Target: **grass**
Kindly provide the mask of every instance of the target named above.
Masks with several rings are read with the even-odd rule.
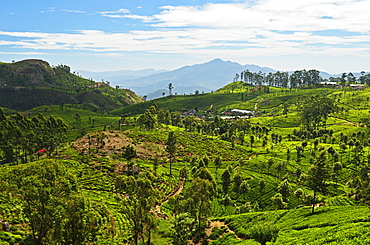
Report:
[[[113,132],[122,133],[129,138],[136,149],[145,149],[146,153],[132,161],[144,171],[153,171],[153,159],[157,153],[160,160],[156,175],[158,179],[157,187],[164,197],[178,184],[180,168],[188,168],[188,181],[184,187],[188,188],[191,177],[190,167],[193,158],[209,157],[208,168],[216,181],[219,192],[212,200],[211,220],[223,220],[234,233],[214,231],[209,244],[259,244],[256,240],[270,232],[277,233],[276,237],[271,238],[275,244],[365,244],[369,242],[370,224],[368,208],[359,206],[360,203],[349,197],[353,190],[347,182],[360,172],[360,166],[352,162],[354,153],[348,149],[342,154],[339,145],[339,135],[344,132],[350,139],[356,138],[353,133],[364,132],[367,139],[368,128],[357,126],[360,117],[366,117],[367,113],[366,105],[370,90],[359,92],[348,92],[342,97],[343,91],[328,89],[283,91],[272,87],[269,94],[259,92],[251,93],[241,101],[241,93],[244,87],[227,88],[213,93],[188,96],[174,96],[141,103],[103,114],[89,111],[75,105],[53,106],[44,106],[32,109],[29,115],[34,116],[41,112],[46,116],[52,115],[65,121],[70,127],[70,139],[79,137],[88,132],[105,129]],[[237,138],[234,143],[222,140],[217,136],[209,136],[172,126],[156,125],[155,130],[145,130],[129,125],[116,132],[115,126],[123,113],[131,113],[132,117],[128,119],[131,123],[135,114],[140,113],[155,103],[160,107],[168,107],[172,110],[185,110],[198,108],[201,112],[210,109],[219,112],[230,108],[251,109],[256,105],[261,112],[260,116],[250,119],[252,126],[263,125],[272,130],[267,136],[267,145],[262,146],[262,138],[255,134],[255,143],[250,147],[249,136],[253,132],[247,132],[244,145],[240,145]],[[125,232],[127,224],[120,210],[120,203],[113,192],[115,179],[118,173],[114,171],[114,165],[127,163],[118,150],[110,151],[104,148],[95,150],[93,155],[83,155],[68,146],[56,159],[69,167],[76,176],[85,195],[95,202],[104,204],[113,215],[120,233],[115,238],[102,235],[101,244],[121,243],[130,235]],[[319,144],[316,150],[312,139],[304,139],[307,143],[300,161],[296,157],[296,146],[302,146],[302,140],[299,136],[287,137],[295,131],[299,131],[299,118],[296,103],[303,96],[328,93],[337,94],[348,111],[334,113],[327,121],[327,129],[333,129],[333,136],[317,137]],[[337,178],[331,177],[326,181],[331,186],[323,198],[327,207],[321,207],[311,216],[310,207],[295,209],[298,205],[306,204],[292,193],[300,188],[306,193],[312,192],[296,174],[297,169],[301,168],[304,174],[310,166],[310,158],[319,152],[320,147],[326,149],[333,147],[344,167],[339,173]],[[231,204],[225,207],[219,203],[223,197],[221,175],[230,165],[233,170],[232,178],[238,171],[252,189],[244,195],[233,192],[233,184],[228,194],[233,198]],[[279,191],[277,187],[284,178],[288,178],[292,190],[288,198],[288,209],[278,211],[270,199]],[[175,131],[178,143],[175,162],[172,167],[173,176],[170,176],[168,154],[164,151],[169,130]],[[159,220],[158,229],[153,236],[153,244],[169,244],[170,224],[168,220]],[[235,214],[244,203],[250,203],[252,212]],[[282,135],[282,142],[272,144],[272,133]],[[223,161],[217,173],[213,161],[219,155]],[[369,146],[364,146],[360,161],[367,162],[366,154],[370,150]],[[167,202],[163,207],[163,211],[170,216],[173,208]],[[282,162],[286,162],[286,168],[279,173],[277,165]],[[334,159],[329,153],[327,163],[331,170]],[[262,178],[267,186],[261,191],[258,184]],[[5,207],[8,211],[2,216],[11,217],[10,207]],[[270,159],[274,160],[272,166],[267,169],[266,164]],[[274,229],[265,231],[261,228],[270,226]],[[80,123],[75,118],[77,112],[80,116]],[[287,149],[291,151],[287,161]],[[289,109],[285,116],[284,107]],[[95,119],[93,126],[91,119]]]

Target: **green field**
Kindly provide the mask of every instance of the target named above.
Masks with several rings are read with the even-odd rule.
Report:
[[[0,180],[7,184],[0,186],[0,220],[10,223],[10,230],[0,232],[0,244],[36,244],[31,221],[34,217],[27,212],[26,198],[28,189],[18,185],[18,181],[29,181],[29,187],[43,190],[42,180],[54,175],[50,173],[40,176],[45,169],[37,170],[39,166],[61,169],[60,181],[56,176],[55,186],[69,178],[68,195],[57,205],[51,202],[49,208],[59,215],[40,244],[56,244],[60,237],[69,237],[67,200],[78,202],[80,197],[87,203],[81,214],[81,231],[87,231],[83,241],[75,244],[147,244],[185,244],[188,240],[198,244],[368,244],[370,231],[368,205],[370,200],[369,181],[369,161],[370,151],[368,110],[370,90],[358,91],[329,88],[300,88],[290,89],[255,87],[239,81],[212,93],[184,96],[176,95],[123,107],[109,112],[94,112],[78,104],[44,105],[17,115],[11,110],[5,110],[5,116],[0,118],[0,125],[5,128],[0,135],[8,144],[1,144],[0,157],[3,162]],[[24,160],[23,152],[34,152],[39,149],[27,149],[20,139],[27,140],[37,146],[42,135],[32,135],[32,124],[26,124],[41,113],[50,121],[61,119],[66,129],[65,137],[55,149],[40,156],[32,155]],[[307,110],[313,118],[318,111],[309,109],[328,101],[336,105],[315,124],[304,124],[303,111]],[[255,116],[245,119],[221,120],[220,116],[232,109],[256,110]],[[171,153],[169,139],[170,131],[176,136],[175,151]],[[182,111],[197,110],[195,116],[181,116]],[[50,131],[48,122],[43,122],[44,129],[37,128],[37,132]],[[312,212],[311,204],[322,204]],[[13,130],[20,134],[6,138]],[[63,197],[49,195],[53,201]],[[132,210],[141,215],[129,216]],[[48,139],[54,139],[53,133],[48,133]],[[136,221],[141,228],[135,228]]]

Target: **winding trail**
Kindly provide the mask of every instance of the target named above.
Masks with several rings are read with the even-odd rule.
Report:
[[[213,220],[215,221],[210,221],[209,225],[205,230],[207,237],[212,233],[212,229],[215,227],[219,228],[220,229],[222,227],[226,227],[226,233],[231,233],[235,234],[236,239],[238,240],[242,240],[243,239],[239,238],[235,232],[229,228],[227,224],[223,222],[218,220]]]
[[[184,187],[185,181],[185,179],[180,179],[179,183],[172,191],[172,192],[167,195],[164,200],[160,205],[156,205],[154,208],[154,209],[157,213],[158,216],[162,216],[164,215],[161,211],[161,207],[166,203],[167,203],[170,197],[175,196],[180,194]]]
[[[252,154],[248,157],[249,158],[244,161],[250,161],[251,160],[253,156],[257,155],[257,153],[254,153]],[[235,166],[234,169],[236,169],[241,165],[239,164]],[[242,160],[244,160],[243,158]]]
[[[344,121],[354,126],[359,127],[359,124],[357,124],[342,118],[332,116],[328,116],[330,117]]]

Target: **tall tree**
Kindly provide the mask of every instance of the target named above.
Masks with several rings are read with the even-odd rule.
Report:
[[[218,176],[218,170],[221,166],[222,162],[222,159],[218,156],[217,156],[214,161],[214,163],[216,171],[216,180]]]
[[[177,139],[175,133],[174,135],[174,131],[170,131],[168,135],[167,141],[166,142],[166,146],[165,150],[169,153],[170,163],[170,175],[172,175],[172,164],[175,157],[175,154],[177,150],[176,143],[177,145]]]
[[[308,170],[306,177],[307,185],[314,191],[312,203],[312,213],[314,213],[314,205],[316,201],[316,198],[317,192],[321,192],[321,193],[325,194],[328,186],[326,182],[329,178],[329,169],[327,165],[327,160],[326,151],[322,150],[315,159],[314,164],[311,164],[310,168]]]
[[[210,214],[211,210],[211,200],[215,193],[215,189],[213,184],[209,180],[198,178],[193,179],[189,188],[184,191],[184,202],[185,206],[184,206],[191,216],[195,218],[197,225],[197,229],[200,233],[201,224],[201,220],[205,219]]]
[[[169,95],[171,96],[172,95],[172,91],[174,87],[173,87],[172,83],[169,83],[168,87],[167,87],[169,91]]]

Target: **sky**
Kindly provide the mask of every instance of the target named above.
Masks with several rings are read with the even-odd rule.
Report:
[[[183,66],[207,62],[216,58],[246,64],[253,64],[288,71],[303,69],[316,69],[334,74],[345,72],[370,71],[370,0],[220,0],[212,1],[190,0],[137,0],[133,1],[123,0],[60,0],[0,0],[0,62],[9,62],[32,58],[46,60],[52,65],[65,64],[71,66],[72,70],[101,71],[126,70],[137,70],[150,68],[172,70]]]

